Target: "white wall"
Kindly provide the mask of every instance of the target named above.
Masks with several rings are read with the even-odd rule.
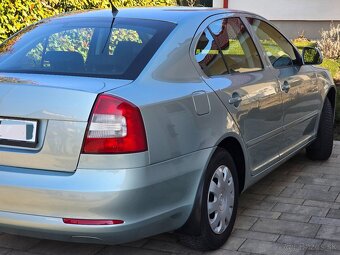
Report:
[[[218,8],[223,8],[224,6],[224,1],[222,0],[213,0],[213,7]]]
[[[233,9],[237,9],[244,10],[256,13],[265,17],[270,20],[302,20],[309,21],[307,20],[319,21],[326,20],[324,21],[336,20],[340,20],[340,0],[229,0],[229,8]],[[221,1],[223,5],[223,0],[215,1],[221,4]]]

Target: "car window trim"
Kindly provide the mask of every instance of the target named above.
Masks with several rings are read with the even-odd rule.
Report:
[[[222,53],[222,50],[219,44],[218,45],[218,40],[215,39],[217,39],[215,35],[212,31],[210,27],[210,26],[212,23],[205,29],[208,30],[212,37],[213,37],[216,44],[218,48],[219,54],[220,55],[227,70],[228,75],[229,74],[231,73],[229,68],[227,62]],[[215,20],[213,23],[216,22]]]

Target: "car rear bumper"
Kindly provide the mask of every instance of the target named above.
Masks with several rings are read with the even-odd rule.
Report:
[[[0,229],[5,232],[42,238],[80,242],[91,242],[116,244],[136,240],[148,236],[177,229],[182,226],[190,215],[199,182],[207,161],[213,148],[210,148],[167,161],[145,167],[126,169],[112,170],[79,169],[74,173],[62,173],[0,166]],[[63,218],[103,220],[123,220],[124,224],[99,226],[77,225],[71,225],[63,223]]]
[[[50,239],[69,242],[96,243],[109,244],[118,244],[132,241],[140,239],[160,233],[173,230],[173,229],[168,226],[181,226],[181,218],[190,210],[189,206],[185,206],[161,214],[154,217],[135,222],[125,223],[121,225],[103,226],[68,225],[63,223],[61,218],[50,217],[15,213],[9,212],[0,212],[0,223],[1,231],[7,233],[45,239]],[[176,215],[181,216],[176,219]]]

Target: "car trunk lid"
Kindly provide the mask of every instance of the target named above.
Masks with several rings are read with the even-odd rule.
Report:
[[[77,166],[90,113],[98,94],[129,84],[132,81],[81,77],[28,74],[0,74],[0,81],[0,134],[0,165],[36,169],[74,172]]]

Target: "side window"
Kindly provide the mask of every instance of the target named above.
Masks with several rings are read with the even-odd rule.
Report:
[[[270,61],[275,68],[280,68],[294,65],[298,63],[297,57],[295,51],[293,47],[288,40],[284,38],[280,32],[279,32],[273,27],[267,23],[258,19],[251,18],[247,18],[249,22],[254,30],[264,50]]]
[[[198,53],[202,54],[203,51],[207,55],[206,58],[211,58],[214,56],[215,60],[219,60],[218,70],[223,70],[223,72],[219,72],[219,74],[234,73],[240,73],[258,71],[263,69],[262,63],[254,43],[241,20],[238,18],[230,18],[228,19],[221,19],[211,24],[202,36],[196,50],[196,58],[203,70],[205,70],[208,75],[212,75],[202,67],[201,59],[198,59]],[[203,42],[209,41],[209,39],[213,42],[205,44]],[[208,33],[210,37],[206,40]],[[203,45],[205,47],[202,51]]]
[[[215,39],[207,28],[203,33],[196,47],[195,56],[196,56],[196,60],[199,64],[204,72],[209,76],[213,76],[222,75],[228,73],[228,71],[221,53]]]
[[[227,65],[227,67],[230,73],[240,73],[256,71],[262,70],[263,66],[255,45],[253,41],[240,18],[230,18],[217,21],[210,25],[209,27],[217,41],[220,47],[223,56]]]

